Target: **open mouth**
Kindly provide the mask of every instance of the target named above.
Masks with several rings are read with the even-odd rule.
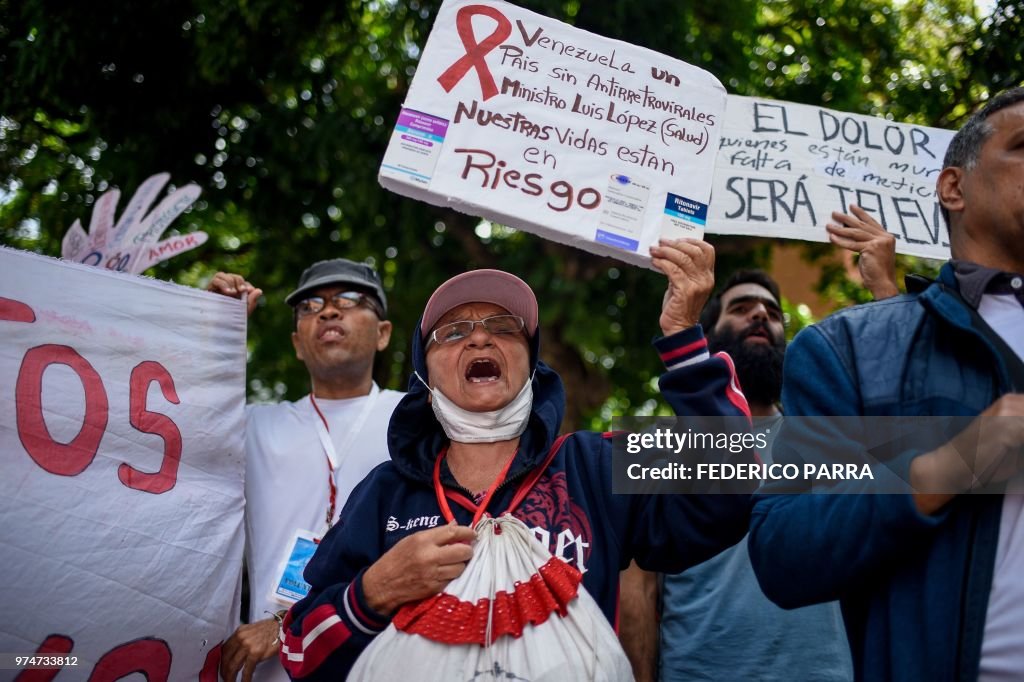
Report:
[[[763,328],[757,328],[745,334],[744,341],[751,340],[758,342],[771,344],[772,340],[767,330]]]
[[[328,341],[341,339],[344,335],[343,329],[337,327],[330,327],[320,332],[319,339]]]
[[[465,378],[472,383],[484,383],[496,381],[501,378],[501,371],[495,362],[490,359],[483,358],[472,361],[466,369]]]

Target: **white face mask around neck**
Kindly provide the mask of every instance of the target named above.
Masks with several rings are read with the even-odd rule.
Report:
[[[415,376],[425,385],[432,396],[431,405],[436,418],[451,441],[465,443],[489,443],[514,439],[522,434],[527,427],[532,408],[533,396],[532,386],[533,373],[515,398],[503,407],[496,410],[479,412],[465,410],[454,403],[437,388],[431,388],[416,371]]]

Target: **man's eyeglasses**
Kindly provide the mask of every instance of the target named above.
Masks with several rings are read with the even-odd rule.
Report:
[[[342,291],[330,296],[330,302],[336,309],[344,310],[363,305],[374,311],[379,318],[383,319],[383,314],[378,304],[374,298],[366,294],[353,291]],[[326,298],[319,296],[310,296],[298,302],[295,307],[297,318],[303,318],[320,313],[326,306]]]
[[[465,320],[449,323],[436,328],[429,336],[428,343],[433,342],[440,345],[457,342],[471,335],[476,325],[481,325],[491,334],[503,334],[521,332],[525,325],[523,318],[517,315],[497,315],[478,320]]]

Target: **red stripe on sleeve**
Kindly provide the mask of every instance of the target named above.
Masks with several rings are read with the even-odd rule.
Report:
[[[707,340],[703,338],[699,340],[673,350],[661,354],[662,360],[666,362],[673,359],[690,354],[699,349],[707,347]]]
[[[332,605],[326,604],[315,609],[308,614],[302,624],[302,635],[295,635],[290,632],[291,612],[283,624],[285,637],[280,654],[282,664],[291,677],[302,677],[308,675],[321,665],[327,657],[346,642],[352,633],[340,618]]]

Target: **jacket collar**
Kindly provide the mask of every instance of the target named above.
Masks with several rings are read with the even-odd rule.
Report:
[[[1008,370],[1001,354],[989,340],[986,335],[978,329],[975,323],[976,314],[969,306],[960,293],[960,286],[953,264],[948,262],[942,266],[937,278],[919,297],[919,301],[926,309],[949,325],[966,334],[970,334],[986,348],[995,361],[1001,385],[1008,386],[1012,384]]]
[[[967,261],[960,261],[952,260],[951,263],[955,272],[961,295],[976,310],[979,306],[983,296],[987,293],[1000,294],[1010,294],[1015,296],[1024,303],[1020,289],[1021,276],[1017,273],[1003,271]]]

